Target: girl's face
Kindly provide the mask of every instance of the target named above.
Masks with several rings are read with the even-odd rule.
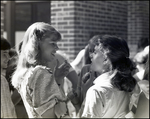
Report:
[[[97,42],[93,42],[95,43],[91,43],[89,46],[89,57],[91,58],[91,62],[93,60],[93,56],[95,49],[94,51],[95,47],[96,47],[100,44]]]
[[[41,57],[44,61],[51,61],[55,58],[55,54],[58,49],[57,42],[56,41],[52,41],[53,37],[54,39],[55,37],[56,36],[52,35],[51,36],[46,38],[41,41],[40,42]]]
[[[1,69],[6,69],[8,64],[9,58],[9,50],[1,50]]]
[[[96,48],[94,54],[93,52],[93,57],[92,61],[91,68],[93,71],[96,71],[101,73],[103,69],[104,56],[103,55],[101,51],[97,49]]]

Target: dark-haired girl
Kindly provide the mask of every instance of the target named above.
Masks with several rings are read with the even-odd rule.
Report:
[[[80,117],[97,118],[124,118],[127,113],[129,112],[130,94],[134,88],[136,84],[136,80],[132,77],[132,71],[134,68],[134,66],[129,58],[129,49],[127,44],[126,41],[120,38],[119,38],[115,36],[105,35],[101,37],[99,41],[99,45],[93,56],[92,64],[91,69],[93,66],[93,70],[99,72],[104,72],[100,76],[95,79],[94,84],[93,86],[89,88],[86,94],[86,96],[81,108],[79,115]],[[103,65],[103,68],[99,67]]]

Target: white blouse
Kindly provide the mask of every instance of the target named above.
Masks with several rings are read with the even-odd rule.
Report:
[[[83,103],[80,111],[81,115],[81,117],[92,118],[124,118],[127,113],[129,112],[130,94],[127,92],[118,90],[118,89],[113,87],[110,82],[111,77],[110,77],[107,73],[103,74],[97,78],[96,79],[94,82],[95,85],[91,86],[87,92],[86,97]]]

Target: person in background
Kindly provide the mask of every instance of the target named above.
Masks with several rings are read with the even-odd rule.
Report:
[[[8,62],[8,66],[6,70],[6,78],[8,81],[10,88],[11,93],[12,95],[11,94],[12,101],[15,107],[17,118],[28,118],[27,113],[22,100],[20,95],[16,89],[12,86],[12,76],[16,68],[18,59],[18,54],[16,50],[12,48],[11,47],[9,54],[10,54],[10,58]]]
[[[144,72],[145,72],[146,64],[148,58],[149,50],[149,46],[146,47],[141,51],[136,54],[133,59],[133,61],[134,61],[136,66],[138,70],[134,75],[134,76],[137,80],[138,81],[143,80]]]
[[[69,63],[64,61],[63,65],[59,66],[59,62],[58,59],[55,67],[54,70],[48,68],[48,64],[49,62],[54,60],[55,58],[55,54],[58,49],[57,42],[61,40],[61,36],[59,32],[53,27],[47,23],[41,22],[37,22],[29,26],[29,27],[25,33],[24,37],[22,41],[21,52],[20,52],[16,70],[12,78],[12,82],[13,86],[17,89],[21,96],[28,114],[29,119],[30,118],[55,118],[70,117],[67,106],[68,99],[63,92],[60,86],[62,83],[63,78],[68,74],[70,67]]]
[[[132,77],[132,70],[135,68],[132,62],[129,58],[129,49],[127,44],[126,41],[121,38],[114,36],[109,35],[105,35],[100,38],[99,50],[96,50],[95,54],[93,56],[92,64],[91,66],[92,70],[102,73],[99,77],[97,77],[93,83],[95,84],[89,88],[86,94],[85,100],[82,104],[81,109],[79,113],[79,117],[88,118],[124,118],[127,113],[129,112],[130,94],[133,90],[136,84],[136,80]],[[97,66],[97,68],[94,67]]]
[[[87,90],[93,85],[93,81],[101,74],[98,72],[92,71],[91,68],[91,64],[93,59],[93,55],[95,51],[95,47],[98,46],[99,42],[98,44],[98,41],[100,37],[100,35],[96,35],[92,37],[89,42],[88,47],[86,50],[84,57],[85,65],[82,67],[81,72],[79,78],[80,76],[79,84],[78,84],[79,86],[77,87],[81,87],[80,92],[81,93],[80,96],[80,105],[81,105],[85,97]],[[86,82],[87,81],[89,82]]]
[[[14,105],[12,101],[11,96],[10,90],[8,82],[6,78],[6,71],[8,64],[9,59],[10,55],[9,57],[9,52],[11,48],[11,47],[8,41],[3,37],[1,37],[1,118],[17,118]]]
[[[145,47],[149,45],[149,38],[147,37],[143,37],[139,39],[141,40],[138,41],[137,48],[137,52],[143,51]]]
[[[84,65],[84,58],[85,50],[87,47],[87,46],[79,52],[74,60],[70,63],[71,65],[75,70],[78,76],[80,75],[81,70]]]
[[[16,50],[11,48],[9,53],[10,59],[9,57],[8,65],[6,71],[6,78],[9,84],[10,90],[12,93],[14,90],[14,88],[11,83],[11,79],[12,75],[15,70],[17,62],[18,56],[16,51],[14,51]]]
[[[99,44],[98,43],[98,42],[94,37],[93,39],[94,35],[89,41],[87,45],[86,44],[85,48],[80,51],[76,57],[71,63],[71,65],[75,70],[77,72],[78,76],[80,76],[81,70],[83,67],[84,66],[87,64],[91,64],[92,61],[91,60],[92,54],[94,50],[95,45]]]

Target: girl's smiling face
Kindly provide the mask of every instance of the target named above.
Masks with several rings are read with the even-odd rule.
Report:
[[[56,51],[58,50],[57,41],[53,41],[53,38],[55,38],[55,35],[51,35],[51,36],[46,38],[41,41],[40,42],[41,58],[45,61],[52,61],[54,59]]]
[[[9,50],[1,50],[1,69],[6,69],[8,64],[9,56]]]

